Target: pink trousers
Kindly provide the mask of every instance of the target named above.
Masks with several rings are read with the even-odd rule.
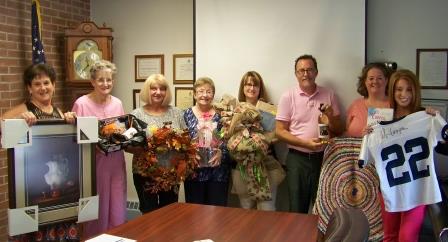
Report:
[[[425,209],[425,204],[403,212],[388,212],[385,210],[384,201],[382,195],[380,194],[380,199],[381,203],[383,224],[384,237],[383,242],[417,242],[419,239],[419,235],[422,224],[424,219]]]
[[[103,233],[107,230],[124,223],[126,219],[126,199],[127,195],[126,172],[124,153],[121,151],[109,153],[106,157],[101,152],[97,151],[96,156],[96,185],[97,193],[99,196],[99,216],[98,220],[87,222],[84,226],[84,238],[89,238]]]

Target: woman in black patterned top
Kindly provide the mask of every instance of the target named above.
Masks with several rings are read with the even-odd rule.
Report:
[[[55,86],[56,74],[54,70],[51,66],[44,64],[34,64],[25,69],[23,79],[25,85],[29,93],[29,97],[25,102],[14,107],[8,111],[1,117],[2,119],[23,118],[27,123],[30,126],[36,123],[40,119],[64,119],[69,123],[74,123],[75,116],[73,112],[62,113],[60,109],[56,107],[52,104],[52,100],[55,90]]]
[[[69,123],[74,123],[75,119],[75,116],[73,112],[62,113],[60,109],[56,107],[52,104],[52,99],[54,94],[56,75],[54,70],[51,66],[44,64],[37,64],[29,66],[25,69],[23,79],[25,85],[29,93],[29,98],[24,102],[14,107],[2,115],[0,119],[24,119],[30,127],[39,120],[46,119],[64,119]],[[8,239],[11,241],[35,241],[39,238],[52,235],[56,238],[66,241],[79,241],[79,231],[76,223],[72,222],[63,222],[48,225],[40,228],[37,232],[16,236]],[[55,231],[58,230],[57,237]]]

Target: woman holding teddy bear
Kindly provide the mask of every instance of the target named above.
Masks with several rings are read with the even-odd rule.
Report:
[[[264,170],[266,171],[269,184],[269,190],[266,194],[271,196],[251,194],[250,189],[251,183],[238,166],[232,170],[232,179],[233,183],[232,192],[237,194],[242,208],[275,211],[276,209],[275,205],[276,201],[277,187],[285,177],[285,173],[280,164],[272,155],[272,149],[269,147],[266,155],[261,162]],[[261,75],[255,71],[249,71],[243,75],[240,84],[238,97],[239,101],[249,103],[254,109],[259,100],[269,102],[268,96]],[[274,122],[268,122],[269,119],[273,121],[274,116],[272,114],[259,110],[261,118],[262,135],[265,136],[268,147],[270,142],[273,138]]]

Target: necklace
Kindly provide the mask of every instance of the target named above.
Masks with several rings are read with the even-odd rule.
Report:
[[[53,111],[53,105],[52,107],[51,103],[47,106],[41,105],[37,102],[31,100],[31,103],[39,109],[42,113],[51,114]]]

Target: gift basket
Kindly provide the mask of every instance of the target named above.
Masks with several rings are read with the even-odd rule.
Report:
[[[220,156],[216,157],[217,153],[222,151],[220,149],[223,142],[217,127],[218,123],[213,121],[211,116],[209,117],[199,117],[198,119],[197,132],[197,136],[192,141],[197,144],[197,151],[199,159],[199,167],[208,167],[212,166],[212,159],[219,159],[217,165],[220,161]]]
[[[110,118],[99,120],[99,139],[98,146],[105,154],[116,151],[121,150],[130,145],[133,146],[146,146],[146,130],[147,124],[133,115],[129,114]]]

